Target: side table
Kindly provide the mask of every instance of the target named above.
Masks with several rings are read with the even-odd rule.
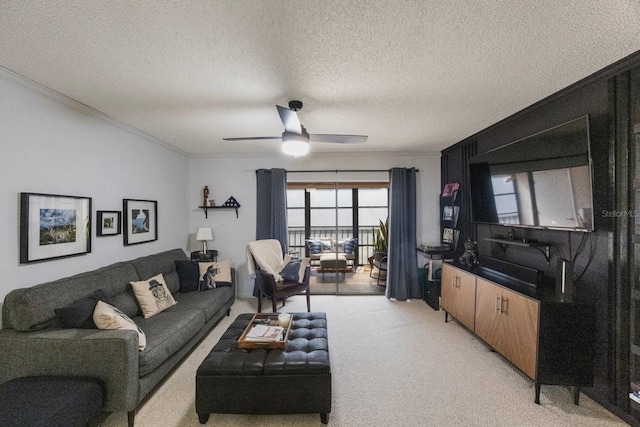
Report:
[[[206,253],[202,251],[197,251],[191,252],[191,260],[200,261],[204,261],[217,262],[218,251],[216,250],[207,250],[207,252]]]

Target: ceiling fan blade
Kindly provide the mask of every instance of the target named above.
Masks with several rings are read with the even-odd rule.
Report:
[[[283,138],[280,136],[263,136],[261,137],[248,137],[228,138],[223,138],[223,140],[228,141],[235,141],[256,140],[280,140]]]
[[[294,133],[300,135],[302,134],[302,127],[297,115],[295,111],[287,108],[276,105],[279,114],[282,121],[287,132]]]
[[[339,143],[343,143],[347,144],[356,143],[363,143],[367,141],[368,135],[353,135],[331,134],[310,134],[309,137],[310,142],[316,142]]]

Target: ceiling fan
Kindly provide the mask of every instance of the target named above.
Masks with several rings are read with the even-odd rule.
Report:
[[[270,136],[227,138],[222,139],[228,141],[261,140],[282,140],[282,148],[285,153],[296,157],[306,155],[309,150],[309,142],[343,143],[365,143],[368,137],[367,135],[320,134],[309,134],[298,118],[297,111],[301,110],[303,106],[302,101],[289,101],[289,108],[276,105],[279,114],[285,129],[281,136]]]

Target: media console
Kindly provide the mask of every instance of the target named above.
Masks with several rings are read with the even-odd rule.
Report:
[[[566,300],[556,294],[554,289],[529,287],[480,266],[470,267],[444,262],[442,273],[441,306],[445,313],[445,323],[452,316],[528,376],[535,382],[535,403],[539,404],[541,385],[561,385],[574,386],[574,403],[578,405],[580,387],[593,387],[595,346],[595,306],[588,304]]]

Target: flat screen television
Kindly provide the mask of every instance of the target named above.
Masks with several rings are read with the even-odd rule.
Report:
[[[477,223],[499,224],[507,226],[584,231],[593,231],[592,163],[590,154],[589,117],[583,116],[471,158],[469,162],[472,220]]]

